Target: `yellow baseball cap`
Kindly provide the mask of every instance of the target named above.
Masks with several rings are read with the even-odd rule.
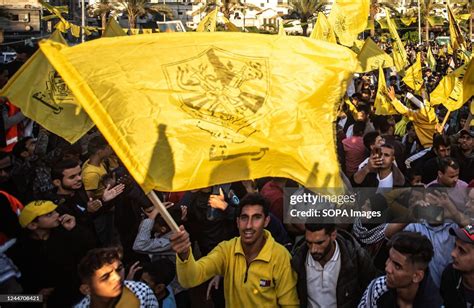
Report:
[[[47,214],[53,211],[58,207],[52,201],[42,200],[38,200],[29,203],[25,206],[21,212],[19,217],[19,221],[20,225],[24,228],[36,218],[36,217]]]

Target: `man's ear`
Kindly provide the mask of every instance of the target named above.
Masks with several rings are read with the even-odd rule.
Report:
[[[335,241],[337,238],[337,229],[333,231],[330,235],[332,241]]]
[[[59,188],[61,185],[61,180],[59,179],[54,179],[52,182],[55,187]]]
[[[264,227],[267,227],[269,223],[271,218],[270,219],[270,215],[267,215],[265,219],[265,222]]]
[[[30,230],[32,231],[37,229],[38,228],[38,224],[35,222],[30,222],[26,227]]]
[[[85,284],[81,284],[79,288],[80,292],[84,295],[90,295],[90,289],[89,285]]]
[[[438,176],[439,177],[440,177],[444,174],[442,172],[438,170],[437,172]]]
[[[423,280],[425,272],[424,271],[424,270],[419,269],[421,270],[416,270],[414,274],[413,275],[412,281],[415,283],[419,283]]]

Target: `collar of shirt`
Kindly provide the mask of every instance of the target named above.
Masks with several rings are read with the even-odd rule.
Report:
[[[268,230],[264,230],[264,236],[266,240],[266,241],[263,247],[257,256],[254,260],[260,260],[265,262],[269,262],[271,258],[273,246],[274,244],[274,240],[269,231]],[[235,253],[233,254],[240,254],[244,256],[245,258],[245,254],[242,247],[240,236],[236,242]]]

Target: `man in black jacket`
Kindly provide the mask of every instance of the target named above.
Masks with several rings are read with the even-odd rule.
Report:
[[[297,288],[301,307],[355,307],[359,301],[362,293],[371,280],[377,276],[377,271],[369,255],[350,234],[342,230],[336,231],[335,224],[306,224],[305,243],[298,248],[292,260],[292,267],[298,274]]]
[[[456,241],[455,246],[451,254],[453,259],[453,263],[447,266],[442,275],[440,291],[442,297],[446,308],[465,307],[474,307],[474,228],[471,224],[463,228],[450,229],[450,233],[456,237]]]

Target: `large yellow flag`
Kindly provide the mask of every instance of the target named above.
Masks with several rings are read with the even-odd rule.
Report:
[[[463,80],[463,102],[465,102],[471,98],[474,94],[474,63],[473,59],[471,59],[467,67]],[[474,105],[474,103],[471,103],[471,109]]]
[[[361,72],[367,72],[375,70],[382,66],[382,68],[388,68],[394,66],[393,59],[381,49],[377,45],[371,38],[367,38],[359,54],[358,53],[358,58],[361,64],[362,70]]]
[[[417,92],[420,91],[420,90],[423,85],[424,80],[423,79],[421,57],[420,53],[417,53],[416,59],[415,63],[406,70],[406,73],[404,78],[402,79],[404,83]]]
[[[218,8],[216,6],[216,8],[203,18],[199,24],[196,30],[196,32],[214,32],[216,31],[217,21]]]
[[[110,17],[105,28],[104,33],[103,31],[102,37],[108,37],[125,36],[127,35],[120,26],[115,19],[116,18]]]
[[[462,106],[467,100],[464,95],[464,90],[471,91],[473,90],[469,87],[464,85],[464,80],[466,80],[468,72],[468,62],[443,78],[435,89],[430,95],[430,101],[432,105],[443,104],[449,111],[454,111],[462,107]],[[467,92],[466,96],[469,94]]]
[[[394,63],[398,72],[403,75],[404,73],[404,68],[407,63],[407,54],[402,42],[398,34],[396,26],[390,17],[390,13],[386,8],[385,11],[387,18],[387,25],[389,29],[391,36],[395,41],[393,45],[393,54]]]
[[[432,106],[442,104],[447,100],[453,90],[456,81],[454,76],[450,75],[448,75],[443,77],[437,86],[430,94],[430,103]]]
[[[462,48],[465,49],[466,45],[465,41],[459,26],[456,21],[449,5],[448,3],[447,6],[448,15],[449,23],[449,28],[451,43],[452,48],[455,50]]]
[[[47,60],[42,51],[38,50],[20,69],[8,82],[2,90],[0,95],[8,97],[13,104],[19,107],[26,116],[34,120],[50,131],[62,137],[72,143],[76,141],[93,127],[93,123],[84,111],[80,111],[76,116],[76,109],[79,107],[69,88]],[[51,40],[64,44],[66,44],[66,42],[57,29],[51,36]]]
[[[328,21],[325,15],[321,12],[319,12],[315,26],[312,32],[311,33],[310,38],[317,39],[333,43],[337,43],[336,37],[331,25]]]
[[[435,70],[437,64],[433,54],[430,46],[429,45],[426,58],[426,62],[428,66],[431,70]]]
[[[63,77],[74,94],[130,172],[146,192],[155,189],[166,191],[187,190],[223,183],[269,176],[275,176],[291,178],[309,187],[341,187],[334,136],[337,105],[358,62],[353,52],[341,46],[303,37],[281,36],[227,32],[208,33],[171,33],[167,35],[153,34],[144,36],[122,37],[111,40],[94,40],[71,47],[48,41],[41,43],[40,47]]]
[[[378,87],[376,97],[374,102],[375,114],[378,115],[386,115],[399,114],[395,109],[391,103],[389,98],[386,95],[387,91],[386,82],[383,70],[381,66],[379,68]]]
[[[370,0],[335,0],[328,19],[341,44],[349,47],[353,46],[354,39],[357,39],[358,34],[364,31],[367,25],[367,21],[369,13]]]

